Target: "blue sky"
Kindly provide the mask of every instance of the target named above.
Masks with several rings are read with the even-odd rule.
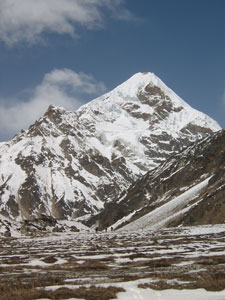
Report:
[[[214,118],[224,128],[225,122],[225,0],[219,0],[76,0],[1,0],[0,5],[0,140],[5,140],[10,138],[20,130],[25,128],[44,113],[49,104],[61,105],[68,109],[76,109],[86,102],[117,86],[137,72],[151,71],[158,76],[181,97],[192,106]]]

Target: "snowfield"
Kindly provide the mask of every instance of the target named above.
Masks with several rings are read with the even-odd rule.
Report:
[[[56,299],[68,299],[73,300],[78,299],[97,300],[115,299],[122,300],[144,300],[148,299],[163,300],[177,299],[208,300],[225,300],[225,224],[221,225],[171,228],[162,230],[119,232],[121,231],[95,233],[81,231],[77,233],[51,233],[32,236],[24,236],[0,239],[0,291],[1,289],[0,300]]]
[[[191,300],[189,299],[196,300],[224,300],[225,298],[225,293],[224,291],[220,292],[208,292],[202,289],[192,290],[173,290],[155,291],[150,289],[146,289],[146,290],[136,288],[135,285],[133,286],[128,287],[127,292],[118,294],[118,300],[151,300],[149,299],[156,300]]]
[[[117,298],[111,300],[191,300],[224,300],[225,298],[225,291],[219,292],[206,292],[208,291],[202,289],[190,290],[175,290],[171,289],[169,290],[159,291],[148,289],[141,289],[137,288],[137,286],[134,281],[134,283],[125,284],[122,286],[126,288],[126,292],[122,292],[118,294],[117,293]],[[67,300],[84,300],[86,299],[71,298]],[[49,299],[39,299],[42,300],[51,300]]]

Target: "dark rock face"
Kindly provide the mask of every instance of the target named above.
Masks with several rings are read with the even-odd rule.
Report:
[[[131,222],[164,205],[205,180],[209,178],[207,186],[203,188],[195,198],[184,207],[191,207],[185,213],[180,215],[168,223],[167,226],[189,225],[220,224],[224,222],[225,216],[225,130],[223,130],[190,146],[185,150],[167,161],[154,170],[150,171],[129,188],[127,192],[118,199],[116,203],[107,204],[104,211],[95,218],[100,220],[101,228],[105,228],[107,226],[111,226],[118,221],[134,212],[134,215],[128,220]],[[120,227],[127,223],[121,222]]]
[[[103,210],[105,203],[115,202],[118,196],[146,172],[156,167],[164,161],[178,153],[185,147],[218,129],[218,125],[208,117],[192,109],[170,90],[155,76],[155,75],[149,74],[138,74],[114,90],[82,107],[76,112],[69,112],[59,107],[50,106],[42,118],[29,127],[28,131],[22,131],[9,142],[0,145],[0,213],[8,217],[15,218],[21,217],[30,220],[36,218],[41,214],[50,215],[58,219],[71,218],[82,218],[87,219]]]

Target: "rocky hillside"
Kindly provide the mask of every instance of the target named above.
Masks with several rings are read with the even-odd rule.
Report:
[[[195,110],[182,100],[157,77],[151,73],[138,73],[112,91],[92,101],[75,112],[66,111],[62,108],[50,106],[45,115],[27,130],[21,132],[10,141],[0,145],[0,213],[6,217],[17,219],[32,219],[42,215],[51,216],[58,219],[71,218],[87,219],[102,210],[105,204],[116,200],[118,196],[147,171],[159,166],[162,162],[179,152],[185,147],[211,133],[220,129],[219,125],[207,116]]]
[[[102,228],[110,226],[124,230],[155,229],[168,226],[217,224],[224,223],[225,219],[225,132],[224,129],[188,147],[182,152],[174,156],[154,170],[150,171],[133,184],[116,203],[107,205],[105,211],[98,216]]]

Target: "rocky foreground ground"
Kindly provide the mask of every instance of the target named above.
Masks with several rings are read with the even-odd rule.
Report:
[[[39,234],[35,236],[5,237],[0,238],[0,300],[58,299],[76,299],[99,300],[116,299],[117,293],[122,292],[127,282],[135,282],[140,289],[152,288],[157,290],[172,289],[192,289],[203,288],[209,291],[219,291],[225,289],[225,225],[216,225],[214,226],[203,226],[188,228],[173,228],[155,232],[151,231],[141,232],[106,232],[92,233],[88,232]]]

